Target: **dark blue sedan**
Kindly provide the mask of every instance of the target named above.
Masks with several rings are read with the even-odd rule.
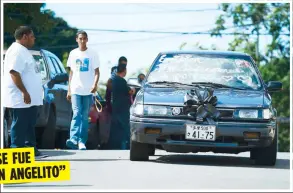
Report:
[[[282,83],[274,81],[265,83],[252,57],[244,53],[232,52],[202,51],[194,51],[192,52],[168,52],[160,53],[153,63],[146,77],[145,81],[141,87],[131,108],[130,122],[131,126],[131,137],[130,160],[135,161],[148,160],[149,156],[153,155],[156,147],[170,152],[185,153],[193,152],[236,153],[250,151],[251,157],[258,165],[274,165],[276,161],[278,133],[276,117],[277,113],[272,104],[270,93],[282,90]]]

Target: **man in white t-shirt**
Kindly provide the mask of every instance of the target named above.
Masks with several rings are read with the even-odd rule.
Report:
[[[8,49],[5,56],[3,80],[3,89],[2,98],[3,106],[10,109],[12,114],[11,135],[11,148],[34,147],[36,156],[44,156],[36,149],[35,126],[37,120],[38,106],[43,105],[43,95],[42,80],[40,71],[32,55],[28,49],[34,46],[35,38],[32,28],[26,26],[22,26],[17,28],[14,35],[16,40]]]
[[[87,47],[88,37],[86,31],[79,31],[76,36],[76,40],[78,44],[78,48],[71,51],[68,58],[67,65],[70,69],[69,81],[69,85],[67,97],[68,100],[71,100],[72,105],[73,115],[70,130],[70,138],[66,142],[67,147],[72,149],[76,149],[85,150],[86,148],[85,144],[86,144],[88,137],[88,118],[90,107],[92,103],[92,95],[97,92],[97,87],[99,79],[99,67],[100,63],[98,54],[94,50]]]

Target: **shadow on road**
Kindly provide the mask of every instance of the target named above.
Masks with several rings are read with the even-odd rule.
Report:
[[[250,158],[243,157],[227,156],[223,156],[201,155],[182,155],[178,154],[180,155],[165,155],[158,158],[152,161],[156,163],[174,164],[193,165],[200,165],[215,166],[236,167],[253,167],[258,168],[279,169],[290,169],[290,160],[288,159],[278,159],[275,166],[260,166],[254,165],[254,161],[249,159]]]
[[[51,157],[62,156],[67,156],[76,154],[77,153],[73,151],[59,150],[44,150],[40,149],[39,151],[45,154],[46,154]]]

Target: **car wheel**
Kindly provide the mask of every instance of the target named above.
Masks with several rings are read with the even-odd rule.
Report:
[[[274,166],[276,162],[277,154],[277,134],[274,138],[272,143],[267,147],[263,148],[258,148],[253,150],[252,149],[250,154],[251,158],[252,159],[254,160],[256,165]]]
[[[52,107],[51,106],[49,116],[47,124],[43,129],[43,132],[41,140],[41,148],[44,149],[53,149],[55,148],[55,144],[56,128],[56,116],[54,111]]]
[[[149,157],[149,148],[148,144],[138,143],[140,142],[131,141],[130,146],[130,160],[133,161],[148,161]]]

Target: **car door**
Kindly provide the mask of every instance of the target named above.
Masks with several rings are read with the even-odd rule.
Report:
[[[69,128],[71,123],[72,114],[72,110],[71,103],[67,100],[68,82],[69,81],[65,82],[64,82],[57,85],[61,93],[61,97],[58,101],[61,109],[60,108],[60,113],[62,117],[62,124],[65,128]],[[52,60],[61,73],[67,73],[62,63],[58,57],[56,56],[52,56]]]
[[[69,111],[68,107],[69,103],[66,98],[67,92],[67,87],[68,87],[65,82],[63,83],[59,83],[54,85],[54,87],[56,95],[56,102],[57,120],[57,126],[59,126],[62,128],[68,128],[68,117]],[[54,55],[49,56],[49,57],[56,69],[58,74],[65,73],[67,73],[62,70],[61,65],[63,65],[58,62],[58,58]]]
[[[60,107],[60,100],[62,97],[62,90],[60,89],[58,84],[53,84],[55,85],[51,88],[50,88],[48,92],[53,94],[54,98],[53,102],[55,106],[56,112],[56,126],[59,127],[57,128],[62,127],[64,121],[62,115],[62,107]],[[50,53],[46,53],[47,57],[46,55],[47,62],[50,67],[50,71],[51,79],[53,79],[57,74],[61,73],[59,69],[57,67],[55,63],[52,59],[52,54]]]

